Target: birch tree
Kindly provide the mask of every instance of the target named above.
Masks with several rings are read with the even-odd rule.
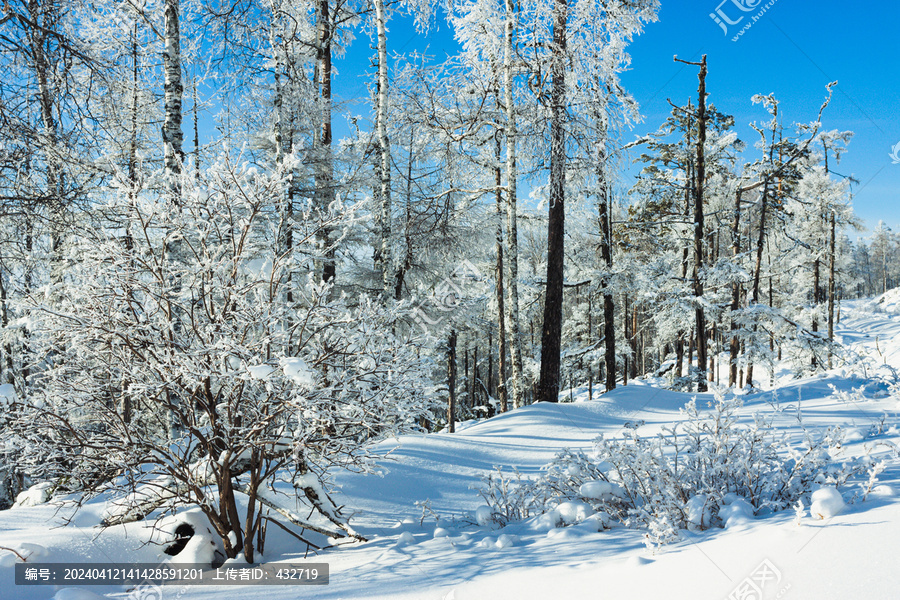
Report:
[[[162,128],[162,139],[164,150],[164,165],[167,179],[172,187],[173,201],[178,204],[177,179],[181,172],[181,166],[184,160],[182,121],[182,101],[183,91],[180,22],[180,9],[179,0],[164,0],[163,11],[163,34],[164,106],[164,112]]]

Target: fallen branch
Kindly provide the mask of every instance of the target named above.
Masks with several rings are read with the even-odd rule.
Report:
[[[276,519],[271,519],[273,518],[264,515],[263,519],[276,525],[292,536],[311,547],[317,550],[321,550],[321,548],[315,544],[307,540],[300,535],[292,531],[283,524]]]
[[[5,550],[11,552],[23,562],[27,562],[27,558],[18,553],[16,550],[10,548],[4,547],[0,547],[0,550]]]
[[[256,497],[257,501],[280,514],[290,522],[299,527],[313,531],[331,537],[351,537],[359,541],[368,541],[344,524],[341,528],[344,531],[334,531],[313,524],[308,522],[289,510],[280,506],[274,501],[258,493]],[[248,486],[235,487],[235,490],[249,495],[249,490]],[[334,523],[334,519],[326,515],[330,520]],[[335,523],[340,526],[343,524]]]

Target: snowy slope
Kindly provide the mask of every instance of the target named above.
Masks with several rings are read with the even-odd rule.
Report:
[[[694,396],[638,384],[621,388],[587,403],[586,389],[575,390],[575,404],[536,405],[462,427],[459,433],[404,437],[380,443],[382,475],[338,474],[336,500],[354,508],[353,526],[372,541],[326,550],[315,559],[331,564],[331,584],[325,587],[185,588],[167,592],[166,598],[241,598],[400,599],[657,598],[690,599],[745,598],[735,591],[761,584],[764,598],[896,599],[900,596],[900,461],[883,443],[900,444],[900,401],[877,375],[889,377],[900,364],[900,304],[846,302],[838,332],[843,343],[863,357],[863,366],[838,365],[827,374],[793,381],[781,376],[777,387],[745,396],[741,415],[748,420],[754,412],[781,408],[777,423],[788,435],[799,435],[794,409],[799,402],[807,427],[843,426],[846,436],[843,450],[850,457],[868,452],[890,459],[879,486],[867,501],[850,505],[828,520],[813,519],[807,512],[798,525],[792,510],[754,519],[742,526],[683,534],[684,540],[653,552],[644,547],[642,531],[619,528],[601,532],[584,524],[558,529],[524,521],[497,531],[475,524],[474,511],[482,502],[475,490],[481,475],[497,466],[534,477],[563,447],[589,449],[597,434],[616,435],[626,423],[642,420],[641,434],[649,435],[682,416],[678,410]],[[94,527],[103,506],[90,504],[68,528],[50,529],[48,522],[60,521],[48,506],[0,511],[0,546],[40,550],[45,560],[156,561],[161,548],[141,544],[147,535],[140,523],[99,533]],[[0,550],[0,598],[53,598],[54,588],[15,588],[12,584],[12,556]],[[271,531],[266,560],[299,560],[303,553],[287,537]],[[89,588],[108,597],[127,597],[120,588]],[[713,396],[697,395],[698,405],[705,406]]]

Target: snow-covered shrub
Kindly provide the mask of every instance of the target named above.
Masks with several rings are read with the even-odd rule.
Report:
[[[842,441],[840,428],[830,428],[818,436],[808,431],[801,445],[793,444],[775,429],[770,420],[757,415],[748,425],[738,423],[737,411],[741,400],[717,397],[709,415],[702,413],[693,400],[683,410],[686,420],[671,427],[655,438],[639,437],[634,429],[615,439],[599,438],[595,444],[596,461],[608,466],[603,477],[619,485],[624,491],[625,507],[624,521],[642,523],[646,525],[668,523],[680,528],[704,528],[723,525],[730,511],[722,509],[738,498],[746,502],[757,512],[778,511],[789,507],[821,484],[843,486],[849,478],[866,472],[865,461],[839,463],[831,457]],[[622,502],[602,503],[598,508],[609,511],[616,507],[622,516]]]
[[[837,388],[834,384],[829,384],[829,387],[832,391],[832,397],[839,402],[846,403],[863,403],[869,400],[865,394],[865,386],[860,386],[849,391]]]
[[[24,449],[19,466],[34,480],[54,480],[61,489],[89,495],[107,493],[112,499],[105,517],[107,525],[141,519],[159,509],[195,504],[205,513],[230,559],[242,551],[250,561],[263,504],[298,526],[330,536],[354,535],[345,515],[328,497],[328,470],[338,466],[366,469],[366,442],[412,427],[434,407],[417,341],[403,325],[404,307],[387,308],[366,298],[341,297],[315,273],[319,234],[324,227],[339,228],[354,218],[352,211],[335,202],[327,211],[295,201],[292,244],[285,246],[279,207],[285,193],[285,173],[263,173],[224,157],[198,181],[185,176],[177,205],[144,189],[125,187],[109,208],[110,219],[120,219],[121,229],[97,228],[94,238],[73,247],[63,293],[51,292],[31,300],[32,346],[43,358],[28,399],[16,403],[16,418],[5,434],[7,445]],[[236,494],[243,494],[247,514],[239,515]]]
[[[788,509],[825,486],[836,494],[852,478],[867,478],[864,489],[871,489],[879,471],[869,458],[839,462],[834,457],[841,447],[842,430],[833,427],[817,434],[807,430],[802,441],[794,442],[778,432],[770,420],[757,415],[748,423],[739,423],[737,412],[741,405],[739,398],[727,399],[719,395],[708,413],[701,411],[693,400],[682,409],[685,420],[669,427],[653,438],[637,434],[641,424],[632,425],[616,438],[598,437],[592,457],[566,448],[547,466],[542,477],[513,489],[500,478],[491,478],[493,494],[482,496],[497,513],[510,515],[509,520],[524,517],[543,507],[548,510],[565,503],[582,501],[621,524],[647,529],[648,544],[662,544],[676,539],[678,529],[700,529],[737,525],[756,514]],[[510,503],[519,509],[509,510]]]
[[[505,474],[499,467],[493,471],[481,476],[481,485],[477,487],[478,493],[485,502],[480,514],[476,511],[475,518],[479,525],[486,526],[490,523],[503,526],[511,522],[522,520],[546,511],[548,494],[535,480],[523,477],[516,469],[511,477]]]

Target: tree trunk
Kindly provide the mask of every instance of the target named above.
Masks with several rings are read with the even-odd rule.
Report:
[[[762,258],[765,240],[766,215],[768,204],[768,179],[764,184],[761,199],[759,231],[757,241],[753,283],[751,291],[750,304],[754,305],[758,303],[761,277],[761,270]],[[747,369],[747,373],[746,380],[748,385],[753,386],[753,364],[749,363]]]
[[[468,344],[464,344],[465,348],[464,355],[464,377],[462,393],[462,406],[466,406],[466,398],[469,393],[471,379],[469,365],[469,351]]]
[[[600,248],[601,260],[606,273],[601,282],[601,290],[603,294],[603,305],[604,327],[603,331],[605,351],[604,356],[606,380],[606,392],[616,388],[616,349],[613,293],[611,289],[609,280],[613,266],[611,221],[606,170],[606,161],[605,134],[602,138],[599,142],[598,171],[598,205],[600,236]]]
[[[835,295],[835,280],[836,270],[835,266],[836,258],[836,216],[833,211],[830,218],[829,262],[828,297],[828,338],[830,342],[834,342]],[[832,369],[832,352],[830,347],[828,353],[828,368]]]
[[[245,525],[243,539],[243,547],[244,557],[248,564],[253,564],[254,560],[254,542],[260,523],[259,515],[256,514],[257,506],[257,493],[260,483],[260,474],[262,467],[260,453],[259,449],[254,448],[251,452],[250,466],[249,471],[250,479],[248,499],[245,521]]]
[[[191,81],[192,95],[192,110],[193,124],[194,166],[193,173],[195,183],[199,183],[200,177],[200,164],[199,121],[199,106],[197,84],[196,77]]]
[[[685,160],[684,169],[685,173],[684,202],[683,214],[686,222],[692,212],[694,180],[694,162],[688,156]],[[676,366],[675,371],[676,377],[683,377],[683,372],[685,331],[680,329],[677,333],[676,346]],[[687,244],[682,248],[681,273],[681,280],[686,282],[689,263],[690,249]],[[687,147],[690,148],[692,133],[693,111],[692,100],[689,98],[687,108],[687,126],[686,130],[687,140]],[[690,375],[690,361],[687,368]]]
[[[629,377],[631,371],[630,366],[632,360],[632,356],[628,350],[631,347],[630,342],[631,338],[629,330],[629,304],[627,292],[623,294],[622,308],[623,318],[623,335],[625,343],[627,347],[625,354],[623,368],[623,385],[628,385]]]
[[[811,327],[812,332],[818,332],[819,325],[818,320],[818,313],[817,313],[820,303],[820,258],[815,258],[813,266],[813,313]],[[811,365],[814,370],[817,366],[817,360],[814,352],[811,358]]]
[[[318,208],[325,219],[328,219],[329,211],[335,196],[334,190],[332,136],[332,44],[333,36],[329,0],[318,0],[317,55],[317,82],[320,117],[319,135],[316,140],[317,149],[316,180],[316,196],[318,200]],[[331,237],[331,227],[325,225],[317,232],[319,251],[324,253],[321,272],[322,282],[333,282],[336,274],[335,251]]]
[[[380,209],[380,264],[383,290],[386,299],[394,288],[394,267],[393,262],[391,220],[392,216],[391,193],[391,153],[389,137],[387,132],[388,106],[387,90],[388,86],[388,74],[386,34],[386,17],[384,0],[374,0],[375,22],[377,37],[377,57],[378,67],[375,116],[376,120],[376,134],[378,149],[380,183],[379,187]]]
[[[741,285],[739,281],[733,281],[731,292],[731,329],[729,365],[729,386],[735,386],[738,382],[738,355],[740,346],[737,331],[738,327],[734,317],[740,307]],[[732,256],[736,262],[740,252],[740,227],[742,191],[739,187],[735,195],[734,218],[732,229]]]
[[[406,168],[405,199],[404,244],[405,248],[404,257],[401,264],[397,265],[395,278],[394,299],[398,301],[402,298],[403,287],[407,273],[412,268],[414,253],[412,235],[413,210],[412,199],[413,176],[412,174],[415,157],[414,146],[414,131],[410,129],[408,162]]]
[[[560,383],[561,339],[564,272],[564,216],[566,156],[565,124],[566,104],[565,76],[566,70],[566,30],[568,7],[567,0],[555,0],[553,11],[554,17],[551,73],[550,126],[551,135],[550,150],[550,181],[546,291],[542,332],[539,401],[557,402]]]
[[[132,70],[132,78],[130,126],[130,137],[128,151],[128,178],[129,188],[128,195],[129,203],[124,221],[125,225],[124,247],[130,269],[134,269],[134,240],[132,226],[136,201],[138,178],[137,172],[138,160],[137,154],[138,142],[138,89],[139,77],[137,31],[137,23],[132,28],[131,48]],[[131,424],[133,413],[132,399],[128,389],[130,385],[130,381],[124,379],[121,383],[119,408],[123,423],[127,426]],[[132,302],[134,298],[133,289],[128,289],[128,303]]]
[[[504,93],[505,113],[507,222],[506,254],[507,276],[506,280],[507,298],[506,305],[507,309],[512,373],[512,390],[513,406],[518,409],[524,405],[525,381],[522,358],[522,348],[519,315],[518,277],[517,206],[517,133],[515,103],[513,93],[514,72],[513,59],[513,40],[515,16],[514,0],[505,0],[504,73]]]
[[[173,213],[169,218],[175,218],[182,204],[180,179],[183,161],[182,103],[183,87],[180,49],[179,0],[164,0],[164,49],[163,54],[164,80],[164,113],[162,129],[162,138],[164,150],[164,168],[170,206]],[[184,252],[184,239],[179,236],[172,238],[167,235],[164,249],[166,274],[170,286],[169,317],[171,326],[169,343],[176,346],[182,327],[182,310],[180,297],[182,289],[181,276],[177,267]],[[169,415],[169,435],[172,440],[177,436],[179,425],[173,415]],[[176,398],[170,397],[169,402],[176,403]]]
[[[478,377],[478,352],[477,337],[476,342],[473,352],[472,372],[472,376],[469,383],[470,383],[469,399],[468,405],[470,409],[477,405],[476,398],[476,388]]]
[[[699,77],[698,102],[698,131],[696,175],[694,210],[694,262],[693,271],[694,293],[697,304],[695,311],[697,338],[698,376],[698,391],[703,392],[707,390],[705,371],[707,367],[707,353],[705,312],[700,302],[704,292],[701,274],[703,262],[704,216],[705,156],[706,128],[706,80],[707,70],[705,54],[701,62]]]
[[[487,361],[488,365],[487,370],[486,384],[484,387],[487,399],[491,398],[492,394],[496,394],[496,390],[494,386],[494,371],[493,348],[493,328],[488,328],[487,349]]]
[[[447,363],[447,375],[449,399],[448,404],[448,429],[449,433],[455,433],[456,395],[456,378],[457,372],[456,365],[457,335],[455,330],[451,330],[449,336],[448,342]]]
[[[173,201],[180,203],[177,191],[179,187],[177,179],[180,174],[183,159],[182,106],[183,87],[180,48],[179,13],[179,0],[165,0],[164,9],[164,38],[165,46],[163,54],[164,80],[164,118],[162,128],[162,139],[164,147],[164,166],[168,183],[174,193]]]
[[[4,341],[3,348],[3,363],[0,367],[3,371],[2,381],[9,384],[15,384],[13,353],[12,346],[8,338]],[[7,290],[7,286],[4,282],[4,276],[2,270],[0,270],[0,325],[5,332],[9,324],[9,311]],[[13,495],[12,499],[16,499]]]
[[[693,360],[695,345],[695,340],[694,331],[690,330],[688,338],[688,355],[687,359],[688,373],[689,378],[691,375],[691,371],[693,367]]]
[[[506,383],[506,375],[507,371],[506,362],[506,311],[504,293],[504,258],[503,235],[503,197],[501,188],[502,182],[502,175],[500,163],[501,155],[501,143],[498,131],[495,157],[497,161],[495,168],[496,202],[496,244],[495,248],[496,260],[496,267],[495,272],[496,284],[495,293],[497,305],[498,327],[498,368],[497,389],[500,405],[500,412],[508,412],[508,399]]]
[[[630,330],[627,330],[626,337],[631,353],[631,359],[629,363],[629,375],[631,379],[635,379],[638,374],[638,365],[640,361],[640,350],[637,343],[638,319],[638,304],[634,303],[631,307],[630,313],[626,311],[626,319],[630,319]]]
[[[62,251],[64,223],[64,199],[62,165],[56,155],[56,148],[59,136],[58,122],[54,113],[54,95],[50,87],[51,68],[45,50],[45,45],[49,31],[52,6],[33,0],[29,0],[28,5],[29,16],[32,22],[30,29],[30,40],[34,71],[38,88],[37,93],[44,138],[40,142],[43,147],[46,163],[46,192],[50,217],[51,254],[50,275],[53,297],[62,292],[57,289],[63,281],[63,267]]]

